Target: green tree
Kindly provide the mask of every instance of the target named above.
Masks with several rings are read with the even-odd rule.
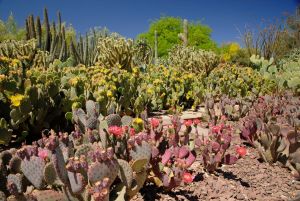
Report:
[[[151,47],[154,47],[155,30],[157,31],[158,41],[158,56],[163,57],[167,55],[169,50],[175,45],[181,43],[181,42],[178,36],[179,33],[183,32],[183,21],[181,18],[169,17],[161,17],[161,18],[151,23],[148,31],[144,33],[139,34],[136,39],[138,39],[147,41]],[[216,43],[211,39],[211,32],[212,32],[211,28],[198,22],[189,22],[188,27],[188,45],[198,47],[196,48],[207,50],[211,50],[216,51],[217,47]]]
[[[6,22],[0,20],[0,42],[6,40],[11,40],[9,39],[16,40],[20,40],[25,39],[25,35],[26,33],[24,28],[19,28],[17,24],[12,13],[11,13],[8,18]]]

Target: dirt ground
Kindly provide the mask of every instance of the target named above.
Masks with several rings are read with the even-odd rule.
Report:
[[[201,165],[199,155],[197,160],[191,168],[195,175],[194,182],[186,186],[173,189],[172,192],[165,192],[151,184],[147,184],[133,200],[138,201],[170,200],[191,201],[201,200],[206,201],[229,201],[240,200],[249,201],[253,200],[262,201],[300,201],[300,199],[295,199],[300,191],[300,181],[295,181],[289,170],[277,164],[269,164],[261,161],[258,152],[254,149],[250,147],[247,147],[247,155],[243,158],[239,159],[235,165],[223,165],[214,175],[205,173]],[[234,150],[235,146],[242,144],[238,136],[234,136],[230,152]]]

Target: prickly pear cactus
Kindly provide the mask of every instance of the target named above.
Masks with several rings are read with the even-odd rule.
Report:
[[[33,196],[39,201],[54,201],[52,200],[61,201],[68,201],[68,198],[61,192],[56,191],[52,190],[34,190],[32,193]]]
[[[118,176],[127,188],[130,188],[132,183],[133,177],[133,171],[130,165],[127,161],[120,159],[118,159],[118,163],[120,168],[118,174]]]
[[[45,161],[41,158],[36,156],[32,156],[29,160],[27,159],[23,159],[21,166],[21,169],[26,178],[38,189],[40,189],[43,187],[44,183],[43,177],[44,179],[43,173],[45,166]]]
[[[151,156],[151,146],[146,142],[144,141],[140,144],[136,144],[134,148],[130,151],[130,156],[131,156],[133,160],[137,160],[146,159],[149,163]]]
[[[16,194],[20,193],[19,194],[23,193],[26,189],[26,181],[24,175],[17,173],[19,174],[9,174],[7,178],[7,182],[8,190],[10,190],[11,189],[10,193],[12,194]],[[12,189],[12,188],[13,184],[16,188],[17,189]],[[16,192],[11,192],[12,191],[13,191],[16,190]]]
[[[107,123],[108,127],[115,126],[120,126],[118,127],[122,126],[122,124],[121,117],[119,115],[115,114],[111,114],[109,115],[104,119],[108,122]]]
[[[47,163],[44,169],[44,179],[47,184],[51,185],[55,183],[56,181],[57,183],[58,178],[53,164],[54,163],[51,162]]]
[[[108,160],[110,161],[103,162],[99,162],[97,161],[92,163],[88,171],[88,176],[89,180],[91,183],[95,183],[100,180],[101,180],[106,177],[109,178],[111,183],[110,184],[114,181],[118,174],[118,170],[119,168],[118,164],[116,160]],[[99,171],[100,170],[102,171]]]
[[[79,194],[83,192],[85,189],[86,184],[87,186],[87,182],[85,178],[83,177],[81,173],[69,172],[68,171],[68,176],[72,192],[75,194]]]
[[[12,135],[13,130],[8,128],[8,125],[4,118],[1,118],[0,121],[0,134],[1,132],[0,140],[0,144],[4,144],[6,145],[10,142]]]

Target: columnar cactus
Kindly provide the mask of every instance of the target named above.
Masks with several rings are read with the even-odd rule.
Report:
[[[182,42],[184,47],[187,47],[188,43],[188,23],[187,19],[184,19],[183,22],[183,33],[181,33],[179,34],[179,38],[180,38]]]

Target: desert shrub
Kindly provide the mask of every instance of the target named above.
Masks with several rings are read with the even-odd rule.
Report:
[[[259,72],[256,71],[249,67],[239,67],[234,65],[232,66],[221,66],[213,70],[209,76],[205,79],[205,84],[207,91],[211,93],[216,95],[220,95],[224,94],[234,98],[239,96],[244,97],[249,95],[262,93],[262,94],[271,92],[274,88],[274,84],[269,80],[262,77]]]
[[[178,68],[179,70],[188,72],[192,72],[198,74],[203,74],[208,75],[219,63],[219,58],[214,52],[197,49],[194,47],[175,46],[170,52],[168,58],[169,66]]]
[[[142,80],[143,80],[139,87],[139,96],[137,101],[143,102],[143,105],[147,105],[154,110],[168,109],[176,105],[183,108],[187,108],[199,103],[204,91],[201,80],[195,73],[189,72],[182,72],[175,69],[177,68],[167,68],[164,66],[152,66],[148,68],[146,73],[141,76],[143,76]]]

